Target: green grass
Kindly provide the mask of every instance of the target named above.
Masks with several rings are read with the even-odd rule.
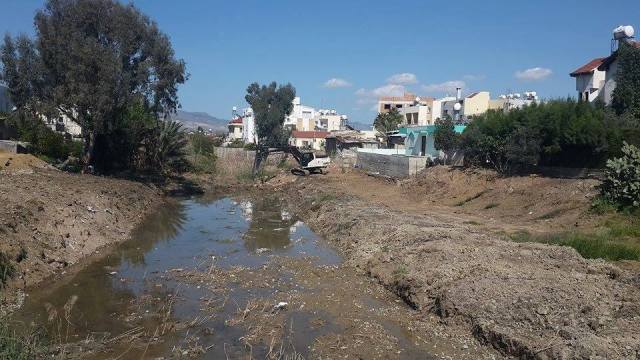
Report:
[[[486,189],[466,199],[455,204],[455,206],[462,206],[476,199],[477,199],[489,191],[489,189]]]
[[[5,319],[0,318],[0,359],[23,360],[40,358],[43,354],[44,356],[45,347],[41,341],[41,336],[37,333],[31,334],[26,336],[17,334],[14,330],[11,329]]]
[[[548,235],[532,235],[526,232],[522,232],[510,235],[511,239],[517,242],[534,242],[564,246],[568,246],[576,249],[584,258],[599,258],[613,261],[626,260],[640,260],[640,221],[637,217],[625,216],[620,215],[607,220],[602,228],[592,233],[570,232]]]

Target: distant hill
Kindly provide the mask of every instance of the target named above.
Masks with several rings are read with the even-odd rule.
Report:
[[[191,129],[195,129],[199,126],[205,129],[211,129],[215,132],[224,132],[228,131],[227,124],[229,120],[221,119],[217,118],[208,114],[204,112],[190,112],[186,111],[178,110],[176,114],[170,117],[173,119],[180,122],[187,128]]]

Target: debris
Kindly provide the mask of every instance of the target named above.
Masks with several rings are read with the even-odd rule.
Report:
[[[260,254],[271,251],[270,249],[266,248],[260,248],[256,250],[256,254]]]
[[[288,303],[286,302],[280,302],[274,306],[274,310],[279,310],[286,309],[286,308],[288,305]]]

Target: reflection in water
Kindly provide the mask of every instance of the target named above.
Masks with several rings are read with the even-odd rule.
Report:
[[[125,243],[118,248],[124,259],[136,265],[143,265],[145,260],[145,254],[155,246],[159,242],[166,242],[175,238],[182,231],[187,218],[186,207],[182,202],[176,201],[167,201],[165,205],[149,216],[133,231],[131,237],[134,241]]]
[[[263,198],[253,201],[252,220],[247,231],[243,237],[246,249],[252,252],[262,248],[277,250],[286,248],[290,245],[289,228],[295,223],[287,212],[282,210],[280,205],[277,200]]]

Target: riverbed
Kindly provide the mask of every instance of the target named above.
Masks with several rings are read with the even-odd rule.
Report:
[[[52,284],[42,286],[29,292],[23,308],[12,317],[23,328],[45,328],[53,350],[67,358],[120,359],[159,358],[316,358],[320,357],[407,358],[475,357],[480,355],[474,344],[439,336],[436,329],[428,328],[420,315],[368,278],[343,265],[341,256],[274,197],[230,196],[210,196],[172,200],[150,216],[133,232],[132,239],[102,254],[96,261]]]

